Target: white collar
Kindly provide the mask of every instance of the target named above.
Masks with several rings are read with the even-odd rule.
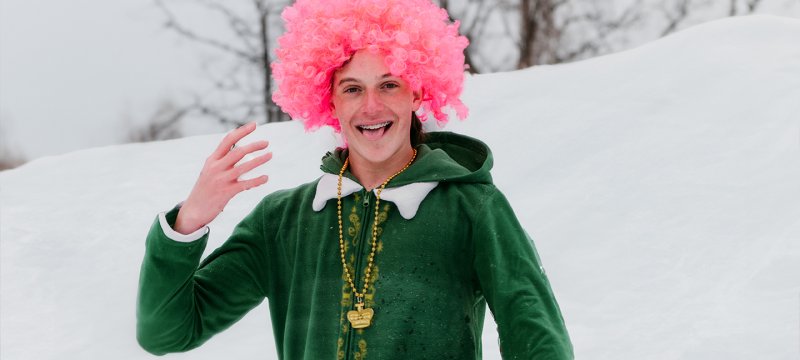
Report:
[[[437,186],[439,182],[421,182],[390,188],[385,188],[381,193],[381,199],[393,202],[397,207],[402,217],[406,219],[411,219],[415,216],[419,206],[429,192]],[[330,174],[324,174],[320,179],[317,185],[316,193],[312,205],[313,210],[319,212],[324,208],[328,200],[337,198],[338,175]],[[349,178],[343,177],[342,184],[341,195],[343,198],[364,188]],[[377,190],[373,188],[373,193]]]

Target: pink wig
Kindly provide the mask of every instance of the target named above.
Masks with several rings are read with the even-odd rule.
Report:
[[[463,87],[464,73],[464,50],[468,44],[467,38],[458,34],[459,21],[451,23],[446,11],[436,6],[429,0],[298,0],[294,5],[285,9],[282,14],[287,32],[278,39],[277,59],[271,66],[278,88],[272,99],[293,118],[303,121],[307,130],[314,130],[324,125],[332,126],[337,132],[341,130],[339,122],[331,112],[331,86],[333,75],[356,51],[363,49],[382,54],[391,73],[406,80],[414,91],[422,91],[422,110],[417,116],[423,121],[427,119],[427,112],[431,113],[441,126],[449,120],[443,109],[450,105],[462,121],[467,115],[467,108],[459,99]]]

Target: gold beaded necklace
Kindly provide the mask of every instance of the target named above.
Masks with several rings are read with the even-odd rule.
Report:
[[[344,273],[352,289],[357,301],[356,306],[357,310],[348,311],[347,317],[350,322],[352,327],[356,329],[365,328],[369,326],[374,315],[374,310],[371,308],[364,308],[364,296],[368,289],[368,285],[377,245],[377,230],[379,210],[380,196],[381,192],[392,179],[407,169],[417,156],[417,150],[413,148],[413,155],[410,161],[399,171],[385,180],[376,193],[375,216],[372,233],[371,251],[368,259],[368,263],[365,273],[362,292],[358,292],[346,264],[344,243],[343,236],[343,224],[341,212],[341,202],[342,182],[343,174],[349,163],[349,156],[345,161],[339,173],[337,191],[337,214],[339,229],[339,240],[341,259]]]

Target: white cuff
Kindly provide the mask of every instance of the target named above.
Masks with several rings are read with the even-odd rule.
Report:
[[[159,220],[162,230],[166,236],[172,240],[180,242],[191,242],[197,240],[201,238],[209,232],[209,227],[205,226],[189,234],[182,234],[174,230],[169,224],[166,218],[166,211],[158,214]]]

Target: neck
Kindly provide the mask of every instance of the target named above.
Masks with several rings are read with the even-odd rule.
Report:
[[[364,188],[371,191],[373,189],[382,185],[385,180],[405,167],[412,158],[413,154],[413,150],[410,145],[384,161],[380,162],[373,162],[356,154],[351,151],[349,155],[350,160],[350,170]]]

